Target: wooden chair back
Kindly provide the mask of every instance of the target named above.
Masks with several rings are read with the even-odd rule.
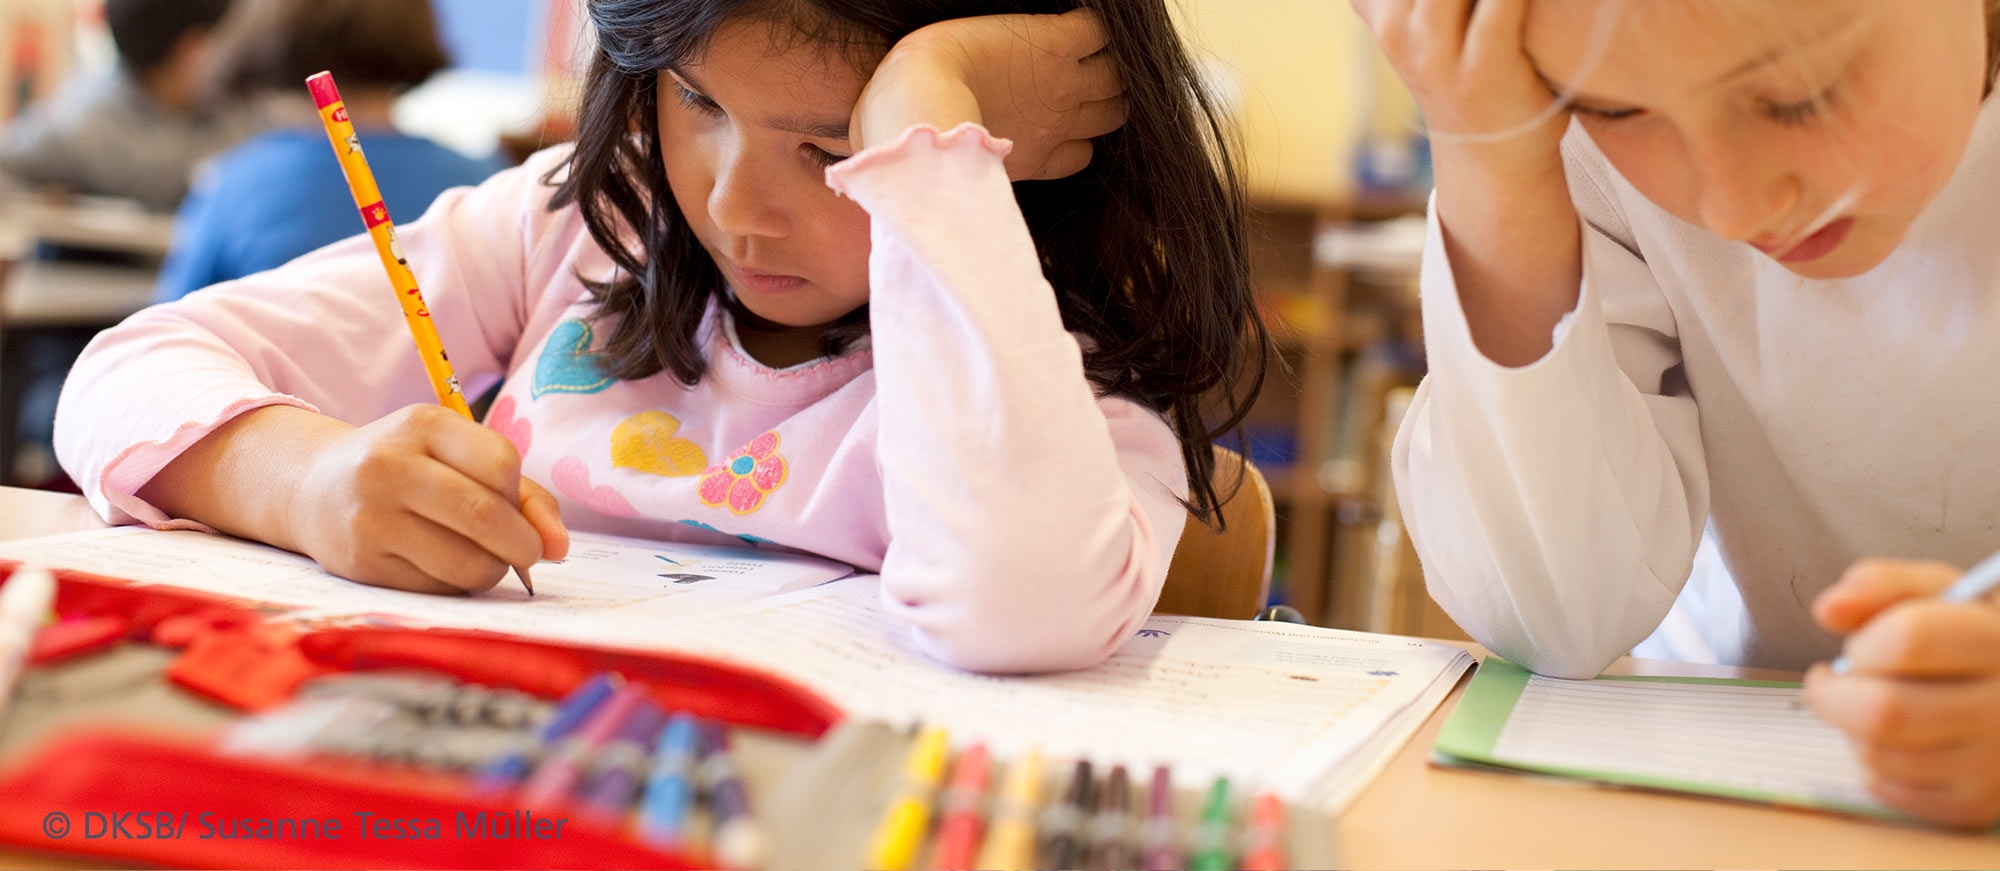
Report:
[[[1238,619],[1249,619],[1262,610],[1268,597],[1275,549],[1275,510],[1269,485],[1256,467],[1231,450],[1217,446],[1215,477],[1225,493],[1240,469],[1243,478],[1237,492],[1220,507],[1225,526],[1221,534],[1189,514],[1167,576],[1155,613]]]

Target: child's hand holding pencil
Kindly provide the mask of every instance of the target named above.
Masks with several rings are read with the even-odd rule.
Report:
[[[413,406],[355,431],[326,453],[334,471],[321,490],[335,491],[334,504],[358,508],[332,527],[333,541],[318,558],[336,572],[390,586],[426,592],[478,591],[492,587],[512,565],[531,596],[533,592],[528,567],[544,554],[563,555],[568,545],[552,495],[519,475],[519,457],[503,437],[475,424],[411,269],[398,246],[393,223],[330,73],[320,72],[307,80],[332,146],[403,311],[424,368],[445,412]],[[352,566],[352,574],[335,566]]]
[[[219,531],[306,553],[334,573],[367,584],[419,592],[459,594],[491,590],[512,568],[532,596],[529,568],[538,560],[566,557],[569,542],[554,496],[522,476],[520,455],[504,436],[474,422],[407,261],[396,245],[394,227],[330,76],[324,72],[308,81],[368,232],[376,246],[440,405],[409,406],[362,427],[287,404],[250,409],[216,428],[160,469],[139,491],[140,497],[172,517],[196,518]]]

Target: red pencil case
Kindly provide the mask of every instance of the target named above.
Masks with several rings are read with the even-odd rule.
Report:
[[[0,842],[31,849],[203,867],[462,867],[466,868],[715,867],[713,858],[697,850],[661,851],[629,839],[622,824],[604,824],[561,807],[521,808],[500,799],[474,799],[469,778],[447,773],[318,757],[282,760],[226,756],[203,743],[93,730],[48,740],[0,770]],[[660,706],[739,725],[816,739],[842,717],[834,705],[783,678],[726,663],[680,655],[594,648],[473,631],[358,626],[295,631],[254,605],[185,590],[140,585],[74,572],[58,572],[57,622],[39,633],[30,665],[82,654],[125,638],[183,649],[167,674],[180,687],[249,712],[284,704],[303,681],[324,674],[382,669],[414,669],[554,700],[598,672],[614,671],[646,685]],[[245,819],[255,836],[225,839]]]

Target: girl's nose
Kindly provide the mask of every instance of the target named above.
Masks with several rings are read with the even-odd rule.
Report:
[[[755,237],[779,238],[790,234],[791,223],[783,198],[770,182],[778,173],[759,171],[745,155],[732,155],[724,158],[716,168],[714,184],[707,201],[710,218],[720,232],[736,238]]]
[[[1787,241],[1780,237],[1797,229],[1791,225],[1800,202],[1801,184],[1798,176],[1781,161],[1770,161],[1751,144],[1731,137],[1716,136],[1698,144],[1693,151],[1698,170],[1700,220],[1706,229],[1727,239],[1757,243]]]

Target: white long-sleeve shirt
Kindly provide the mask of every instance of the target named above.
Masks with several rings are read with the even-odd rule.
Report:
[[[1401,502],[1433,596],[1477,641],[1538,673],[1591,676],[1653,632],[1672,607],[1719,662],[1796,669],[1838,653],[1838,639],[1814,624],[1809,604],[1859,557],[1933,558],[1965,566],[2000,548],[2000,104],[1987,102],[1959,168],[1890,258],[1863,276],[1825,281],[1801,278],[1747,245],[1724,240],[1658,209],[1618,174],[1578,128],[1563,143],[1569,184],[1584,226],[1583,280],[1579,306],[1557,329],[1553,350],[1531,365],[1509,369],[1487,359],[1473,344],[1435,217],[1422,273],[1422,307],[1431,368],[1397,437],[1392,464]],[[1715,556],[1688,581],[1705,528]]]

